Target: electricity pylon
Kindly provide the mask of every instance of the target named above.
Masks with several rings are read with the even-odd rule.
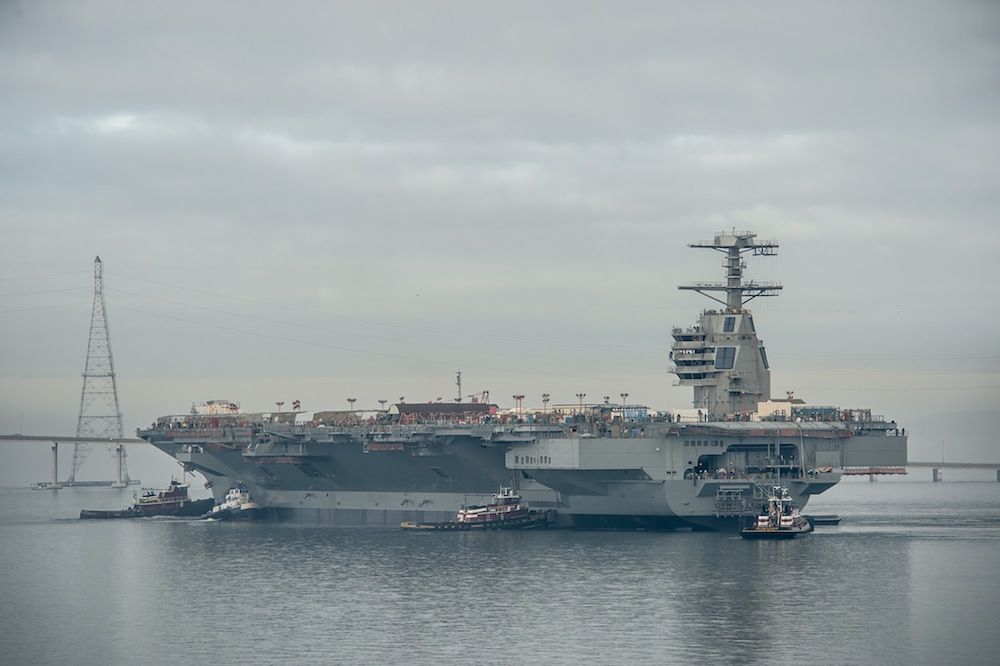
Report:
[[[99,256],[94,260],[94,296],[88,346],[76,433],[77,437],[103,437],[111,440],[120,440],[123,436],[122,416],[119,404],[103,288],[102,262]],[[129,482],[123,445],[118,441],[115,451],[117,462],[116,479],[112,486],[125,487]],[[89,450],[89,445],[76,443],[68,483],[72,483]]]

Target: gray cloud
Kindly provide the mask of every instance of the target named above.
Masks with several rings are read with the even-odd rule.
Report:
[[[251,409],[296,396],[311,406],[339,404],[349,392],[370,403],[381,397],[450,395],[453,370],[502,397],[513,392],[615,394],[623,390],[658,407],[684,406],[690,398],[665,373],[670,326],[690,323],[707,303],[674,289],[679,282],[718,278],[718,258],[684,247],[725,227],[752,228],[783,243],[779,258],[751,261],[752,276],[786,282],[782,298],[753,304],[774,365],[774,389],[796,388],[809,401],[871,406],[900,420],[948,411],[998,411],[1000,356],[995,352],[998,288],[991,269],[1000,256],[997,174],[1000,170],[1000,14],[991,3],[774,3],[750,6],[637,3],[621,9],[597,3],[506,4],[173,3],[168,8],[124,2],[5,4],[0,13],[0,222],[4,236],[0,277],[0,429],[71,430],[87,332],[90,263],[96,253],[105,258],[112,334],[130,428],[203,398],[232,396]]]

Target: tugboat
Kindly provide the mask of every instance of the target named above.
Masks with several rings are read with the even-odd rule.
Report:
[[[773,485],[767,496],[767,503],[763,508],[763,512],[757,516],[753,525],[741,531],[741,537],[749,539],[789,539],[812,532],[814,528],[812,524],[802,516],[793,504],[788,489]]]
[[[133,506],[120,510],[97,510],[81,509],[80,519],[102,519],[133,518],[153,516],[181,516],[194,517],[202,515],[213,503],[212,499],[193,500],[188,497],[188,485],[171,479],[169,487],[163,490],[145,489],[133,494]]]
[[[552,511],[531,510],[510,487],[500,487],[499,492],[494,494],[491,502],[485,505],[476,505],[461,508],[454,521],[432,523],[422,522],[402,522],[401,527],[405,529],[447,530],[487,529],[531,529],[547,527],[552,519]]]
[[[222,520],[244,520],[258,518],[264,512],[257,503],[253,501],[247,488],[240,483],[230,489],[222,503],[213,507],[201,517],[205,519]]]

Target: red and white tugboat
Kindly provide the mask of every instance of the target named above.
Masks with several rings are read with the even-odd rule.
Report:
[[[527,504],[522,502],[520,496],[514,493],[513,489],[509,487],[500,487],[499,492],[493,495],[492,502],[486,505],[465,507],[459,510],[456,519],[458,523],[500,528],[504,524],[509,525],[529,518],[531,514]]]
[[[80,513],[80,519],[102,519],[131,518],[155,516],[199,516],[214,503],[212,499],[193,500],[188,497],[188,485],[171,479],[169,487],[163,490],[143,489],[133,495],[133,503],[131,507],[116,511],[83,509]]]
[[[793,504],[787,488],[773,485],[767,497],[767,502],[762,513],[757,516],[753,525],[741,531],[741,537],[751,539],[789,539],[812,532],[814,528],[811,523],[802,516]]]
[[[491,503],[465,507],[459,510],[455,521],[434,523],[402,522],[401,527],[408,529],[431,529],[435,530],[458,529],[529,529],[547,527],[551,518],[551,511],[531,510],[510,487],[500,487],[499,492],[494,494]]]

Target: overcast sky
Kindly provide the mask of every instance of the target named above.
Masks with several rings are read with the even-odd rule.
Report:
[[[692,324],[710,301],[675,287],[689,281],[722,279],[719,254],[686,246],[725,228],[750,229],[782,243],[777,258],[750,259],[749,277],[783,282],[782,296],[751,303],[772,364],[774,394],[792,390],[809,403],[866,407],[910,426],[912,451],[940,453],[943,418],[988,424],[1000,415],[1000,354],[997,350],[1000,243],[1000,6],[993,2],[653,3],[454,3],[0,2],[0,433],[73,433],[89,329],[93,258],[102,256],[113,349],[127,431],[207,398],[234,399],[255,412],[298,398],[306,409],[375,406],[377,400],[453,398],[455,370],[462,370],[465,393],[487,389],[502,406],[524,392],[527,404],[618,394],[661,409],[690,407],[690,389],[674,387],[666,371],[671,326]],[[998,458],[995,435],[985,425],[947,445],[961,458]]]

